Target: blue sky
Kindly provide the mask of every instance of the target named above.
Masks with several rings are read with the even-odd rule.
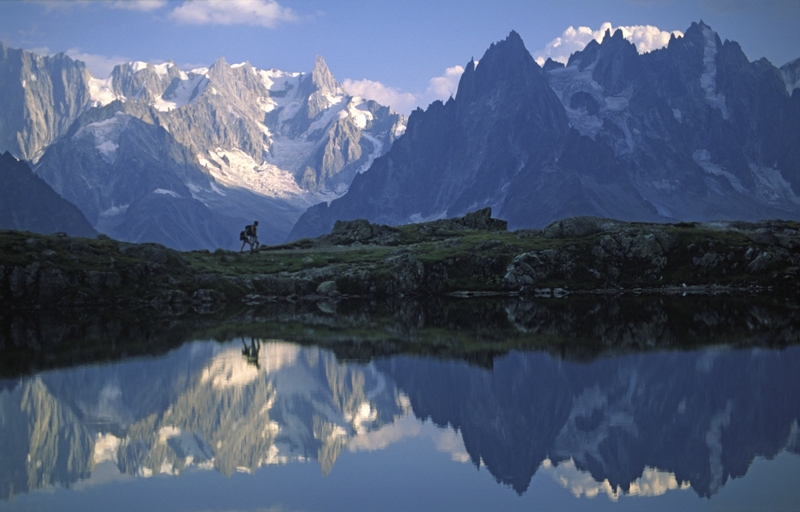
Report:
[[[352,93],[372,97],[403,112],[453,93],[463,66],[474,56],[478,60],[490,44],[504,38],[512,29],[518,32],[535,58],[551,56],[562,59],[579,49],[606,27],[626,27],[626,33],[642,52],[665,43],[672,31],[684,32],[693,21],[703,20],[724,38],[739,42],[750,61],[765,57],[778,66],[800,56],[800,0],[562,0],[558,1],[494,0],[247,0],[0,1],[0,40],[8,45],[47,54],[63,52],[86,62],[94,76],[105,79],[114,63],[137,59],[156,63],[172,60],[185,69],[208,66],[222,56],[230,63],[248,61],[257,68],[275,68],[287,71],[310,71],[316,54],[323,55],[335,78]]]

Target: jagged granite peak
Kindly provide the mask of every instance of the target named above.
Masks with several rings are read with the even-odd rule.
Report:
[[[310,76],[311,78],[311,82],[315,85],[316,90],[324,94],[331,94],[338,95],[343,94],[343,90],[341,86],[334,78],[324,59],[321,55],[315,55],[315,64]]]
[[[0,202],[0,229],[8,229],[28,231],[45,234],[63,232],[71,236],[93,237],[97,234],[87,219],[76,206],[60,196],[43,180],[34,174],[25,162],[18,160],[7,151],[0,156],[0,188],[3,192],[3,198]]]
[[[308,211],[295,227],[289,238],[315,236],[329,232],[335,220],[350,220],[363,217],[375,222],[392,225],[435,218],[458,216],[476,208],[501,205],[513,188],[504,184],[515,180],[520,171],[528,165],[552,164],[566,139],[568,126],[562,105],[549,87],[545,76],[516,33],[512,32],[506,39],[491,46],[476,66],[474,60],[469,61],[461,78],[456,96],[445,102],[435,101],[425,111],[417,110],[410,115],[405,134],[398,139],[387,154],[376,160],[369,172],[355,177],[348,193],[342,198],[318,205]]]
[[[10,48],[0,43],[0,151],[9,151],[16,157],[35,162],[48,145],[64,133],[69,126],[78,116],[90,100],[89,89],[90,76],[83,62],[76,61],[62,53],[44,57],[25,50]]]
[[[470,60],[466,67],[458,88],[457,97],[469,102],[473,95],[483,95],[488,94],[489,90],[500,87],[524,89],[542,84],[546,85],[546,81],[540,68],[526,48],[518,33],[513,31],[503,40],[492,44],[480,60],[480,66],[475,66],[474,60]],[[501,80],[496,79],[501,76]]]
[[[173,62],[157,65],[138,61],[121,64],[114,67],[110,76],[111,87],[114,93],[121,98],[139,102],[150,103],[163,94],[173,81],[181,77],[181,73],[178,67]]]
[[[617,95],[623,92],[625,88],[636,82],[643,69],[639,55],[634,44],[625,39],[620,28],[612,34],[607,30],[599,49],[592,76],[604,89],[608,94]]]
[[[555,61],[548,57],[541,69],[546,72],[555,69],[564,68],[566,65],[563,63]]]
[[[311,208],[294,227],[291,237],[315,236],[328,232],[336,220],[364,219],[391,225],[462,214],[470,210],[492,205],[497,216],[509,222],[509,228],[541,227],[567,216],[588,215],[635,221],[800,219],[800,185],[798,101],[787,93],[785,74],[765,60],[750,63],[736,42],[721,42],[718,34],[703,22],[693,24],[683,37],[674,37],[666,48],[640,55],[619,30],[573,54],[566,66],[537,67],[515,34],[491,46],[477,66],[470,60],[462,76],[456,98],[412,113],[405,134],[384,157],[376,160],[369,172],[356,178],[345,197]]]

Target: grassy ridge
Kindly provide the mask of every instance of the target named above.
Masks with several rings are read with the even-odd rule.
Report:
[[[402,297],[484,293],[533,295],[553,293],[558,288],[564,293],[708,293],[731,292],[796,294],[800,251],[800,223],[790,222],[654,225],[581,218],[568,219],[540,231],[507,232],[501,229],[469,229],[450,220],[392,228],[359,221],[340,224],[331,235],[243,253],[225,250],[180,252],[155,244],[132,244],[101,237],[91,239],[0,230],[0,302],[11,306],[113,304],[163,305],[183,302],[202,303],[336,298],[341,297]],[[336,283],[319,291],[322,283]]]

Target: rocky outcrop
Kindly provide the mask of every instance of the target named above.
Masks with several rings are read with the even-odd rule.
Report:
[[[336,221],[330,234],[322,237],[323,240],[334,245],[350,245],[356,243],[363,244],[394,245],[400,241],[399,230],[395,228],[383,225],[373,224],[363,219],[358,219],[351,221]]]

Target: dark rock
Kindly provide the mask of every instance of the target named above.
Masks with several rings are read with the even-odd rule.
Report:
[[[385,294],[396,296],[413,295],[422,292],[425,276],[425,270],[423,264],[413,256],[410,252],[403,251],[386,259],[389,264],[389,281],[386,287]]]
[[[390,245],[399,241],[400,235],[397,229],[392,227],[378,224],[373,224],[364,219],[357,219],[352,221],[336,221],[330,235],[322,237],[323,240],[334,245],[350,245],[357,242],[362,244],[371,243],[385,245]]]
[[[213,289],[200,289],[192,294],[192,302],[210,303],[214,303],[227,302],[227,297],[221,292],[217,290]]]
[[[617,221],[592,217],[572,217],[550,224],[541,231],[541,236],[548,238],[566,238],[581,237],[599,233],[621,224]]]
[[[700,257],[695,257],[691,260],[693,265],[705,268],[713,268],[719,264],[722,260],[719,254],[713,252],[709,252]]]
[[[460,219],[454,219],[454,221],[461,224],[468,229],[491,231],[506,231],[508,226],[507,221],[491,218],[492,209],[487,207],[467,214]]]

